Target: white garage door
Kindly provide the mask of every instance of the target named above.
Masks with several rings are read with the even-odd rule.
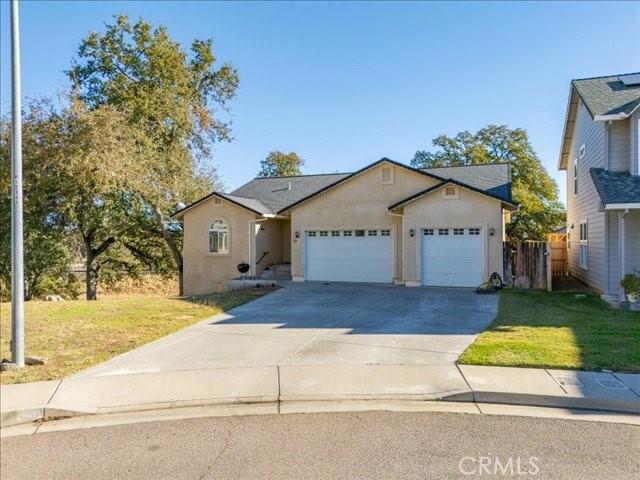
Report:
[[[479,287],[483,280],[483,253],[481,228],[464,228],[443,227],[422,229],[422,245],[421,249],[422,267],[422,285],[430,286]]]
[[[305,261],[306,279],[312,281],[337,281],[354,282],[393,283],[393,242],[390,229],[364,230],[353,230],[323,230],[306,232]]]

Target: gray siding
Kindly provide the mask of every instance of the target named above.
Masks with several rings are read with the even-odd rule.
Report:
[[[612,122],[608,129],[608,142],[609,148],[608,152],[609,170],[616,172],[630,171],[631,142],[630,137],[630,119],[618,121]]]
[[[609,278],[606,243],[606,226],[605,213],[600,211],[600,200],[591,178],[589,170],[593,167],[605,167],[605,128],[603,122],[594,122],[581,101],[578,108],[567,168],[567,219],[571,240],[571,247],[568,253],[568,259],[569,269],[573,275],[590,285],[601,291],[607,292],[609,284]],[[579,223],[586,219],[589,225],[588,246],[588,270],[582,270],[579,266]],[[583,158],[578,160],[578,178],[579,184],[578,195],[574,197],[573,180],[573,161],[578,157],[581,144],[585,144],[585,154]]]
[[[640,108],[630,119],[630,145],[631,167],[630,171],[632,175],[640,175],[640,163],[639,161],[640,153],[638,150],[638,132],[640,120]]]

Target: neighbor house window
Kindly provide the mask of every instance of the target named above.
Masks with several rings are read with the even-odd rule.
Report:
[[[587,271],[588,267],[588,222],[586,220],[580,223],[579,256],[579,267]]]
[[[578,159],[576,158],[573,163],[573,182],[574,196],[578,196]]]
[[[209,252],[216,254],[227,254],[229,251],[229,228],[225,221],[221,220],[215,220],[210,222],[208,231],[209,241]]]

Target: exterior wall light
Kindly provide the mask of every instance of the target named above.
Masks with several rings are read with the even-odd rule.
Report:
[[[409,231],[409,233],[410,237],[414,237],[415,233],[415,231],[412,227]]]
[[[494,236],[495,232],[495,228],[491,227],[489,230],[489,232],[490,236]]]
[[[299,231],[295,231],[295,238],[298,239],[299,239],[300,235]]]

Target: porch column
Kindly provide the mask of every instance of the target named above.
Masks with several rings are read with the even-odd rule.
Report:
[[[618,213],[619,232],[618,236],[619,238],[619,263],[620,281],[626,274],[626,217],[628,213],[628,209],[627,211],[622,211]],[[625,301],[626,299],[623,287],[619,287],[619,301]]]

